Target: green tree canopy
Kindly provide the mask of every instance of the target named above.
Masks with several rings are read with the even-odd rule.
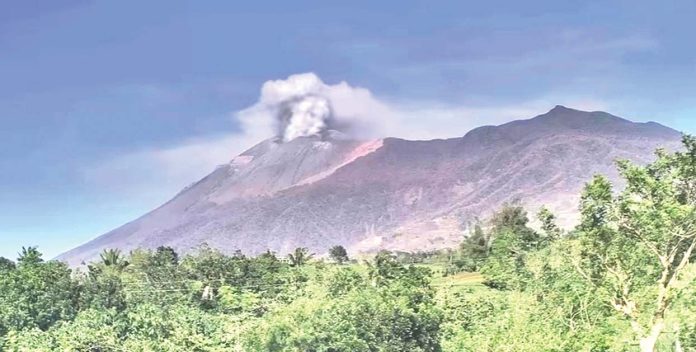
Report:
[[[349,258],[346,250],[343,246],[337,245],[338,246],[333,246],[329,251],[330,258],[335,262],[339,264],[342,264],[349,261]]]
[[[694,275],[685,275],[686,268],[693,263],[696,244],[696,138],[684,136],[685,150],[670,154],[661,149],[657,153],[657,158],[653,163],[643,166],[624,161],[618,163],[621,174],[625,180],[626,188],[616,195],[606,177],[598,176],[586,187],[582,197],[580,234],[584,247],[583,260],[576,266],[589,283],[603,293],[604,300],[622,316],[629,321],[643,351],[653,351],[659,338],[667,327],[666,317],[675,300],[687,286],[693,283]]]
[[[72,279],[70,270],[65,264],[53,261],[45,262],[41,261],[41,253],[34,247],[24,248],[20,260],[20,265],[14,270],[4,272],[0,277],[0,336],[9,330],[37,328],[44,330],[59,320],[72,318],[76,311],[75,302],[77,295],[77,285]]]
[[[42,253],[38,251],[37,247],[28,246],[30,247],[22,247],[21,251],[18,255],[18,259],[17,261],[19,265],[33,265],[38,264],[43,262]]]
[[[0,257],[0,271],[5,271],[12,270],[16,268],[16,264],[11,260],[4,257]]]
[[[486,276],[486,283],[491,287],[505,289],[520,288],[525,284],[528,278],[528,274],[525,268],[525,258],[530,251],[539,249],[543,242],[541,236],[527,225],[529,221],[526,212],[522,206],[514,204],[507,204],[493,216],[491,221],[490,252],[481,270]]]

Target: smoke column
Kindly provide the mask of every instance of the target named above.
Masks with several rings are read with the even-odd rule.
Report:
[[[319,135],[331,127],[333,120],[332,110],[328,99],[320,96],[311,95],[293,98],[279,104],[276,115],[279,129],[278,134],[285,143],[298,137]]]
[[[331,88],[325,84],[313,73],[293,75],[284,80],[267,81],[262,87],[260,103],[272,114],[277,131],[277,137],[285,143],[299,137],[322,135],[326,130],[338,128],[329,94]]]

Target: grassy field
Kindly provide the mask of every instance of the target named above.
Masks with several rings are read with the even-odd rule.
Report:
[[[480,292],[490,290],[485,286],[483,284],[484,278],[480,273],[474,272],[464,272],[451,275],[444,275],[446,267],[446,264],[431,263],[433,264],[417,264],[420,266],[426,267],[432,270],[433,274],[432,286],[438,291],[438,295],[448,295],[457,292]]]
[[[424,264],[415,264],[420,267],[424,267],[430,269],[433,274],[433,279],[431,285],[439,291],[446,291],[450,292],[463,291],[476,291],[489,290],[486,286],[483,285],[484,278],[479,272],[464,272],[451,275],[444,275],[447,264],[441,263],[432,263]],[[367,266],[360,264],[350,264],[350,267],[360,272],[366,272]]]

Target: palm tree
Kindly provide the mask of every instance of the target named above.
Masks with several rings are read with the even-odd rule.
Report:
[[[294,252],[288,255],[288,259],[293,267],[298,267],[304,265],[316,254],[312,253],[310,254],[308,249],[303,247],[301,248],[297,247]]]
[[[125,267],[129,265],[128,261],[125,261],[121,255],[121,251],[117,249],[106,249],[100,254],[101,260],[103,265],[107,267],[113,267],[120,271],[124,269]]]
[[[20,254],[19,252],[18,263],[21,265],[30,265],[37,264],[43,262],[42,253],[38,251],[37,247],[22,247]]]

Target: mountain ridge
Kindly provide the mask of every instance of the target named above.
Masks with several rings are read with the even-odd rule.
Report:
[[[417,250],[443,248],[456,245],[466,232],[466,223],[485,216],[506,201],[519,197],[530,210],[546,204],[570,222],[577,218],[575,207],[579,190],[593,173],[604,173],[617,180],[613,159],[625,158],[638,162],[647,162],[657,146],[677,148],[681,133],[656,123],[637,123],[603,112],[588,112],[557,106],[545,114],[496,126],[484,126],[471,130],[462,137],[424,141],[411,141],[392,137],[375,140],[350,140],[339,134],[298,138],[284,143],[271,139],[259,143],[181,192],[171,200],[141,217],[58,257],[74,265],[96,257],[102,248],[113,247],[127,250],[139,247],[151,248],[168,244],[186,253],[204,242],[225,252],[240,250],[252,254],[268,250],[286,253],[301,245],[321,253],[332,245],[341,244],[358,253],[382,249]]]

